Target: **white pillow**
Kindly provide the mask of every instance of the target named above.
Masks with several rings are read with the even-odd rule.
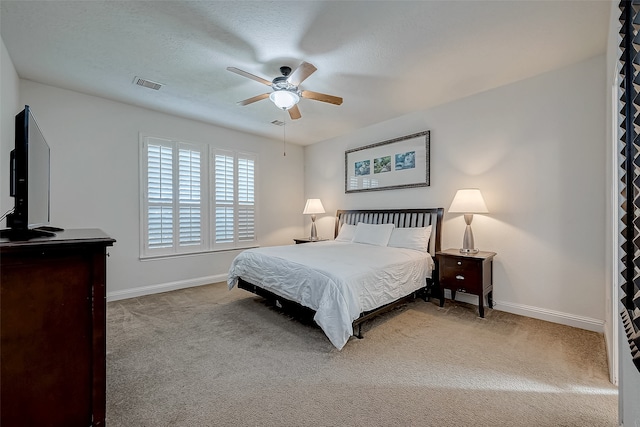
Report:
[[[355,243],[362,243],[381,246],[387,246],[389,239],[394,228],[394,224],[367,224],[361,222],[357,224],[353,241]]]
[[[429,240],[432,229],[431,224],[427,227],[405,228],[394,228],[390,237],[388,244],[389,247],[393,247],[413,249],[425,252],[429,252]]]
[[[347,224],[346,223],[341,226],[338,236],[335,239],[335,241],[350,242],[352,242],[355,233],[356,227],[355,225]]]

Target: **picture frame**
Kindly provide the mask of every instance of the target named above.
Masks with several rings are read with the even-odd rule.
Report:
[[[384,141],[345,151],[345,193],[355,193],[359,192],[389,190],[393,189],[421,187],[430,185],[430,132],[429,130]]]

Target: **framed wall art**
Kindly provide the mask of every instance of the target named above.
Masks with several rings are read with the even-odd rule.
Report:
[[[345,151],[345,193],[382,190],[428,186],[430,185],[430,131],[424,131],[413,134]]]

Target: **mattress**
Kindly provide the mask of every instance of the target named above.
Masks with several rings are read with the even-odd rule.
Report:
[[[434,268],[434,262],[430,254],[415,250],[346,242],[325,241],[305,244],[251,249],[242,252],[233,261],[229,271],[228,280],[229,290],[236,286],[239,278],[316,311],[314,319],[337,349],[341,349],[353,334],[353,321],[363,313],[385,305],[424,287]]]

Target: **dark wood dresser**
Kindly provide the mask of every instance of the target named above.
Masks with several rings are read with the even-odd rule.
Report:
[[[18,241],[0,240],[0,423],[2,427],[25,426],[105,426],[106,325],[106,250],[116,241],[97,229],[79,229],[60,232],[54,237]]]

